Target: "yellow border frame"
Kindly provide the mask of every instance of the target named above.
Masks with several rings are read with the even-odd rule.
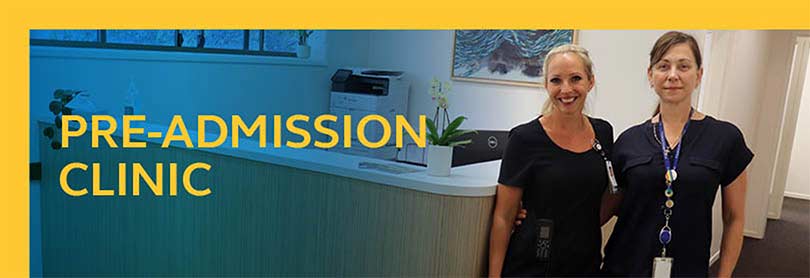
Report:
[[[237,4],[219,1],[167,1],[147,0],[136,3],[114,3],[96,0],[13,2],[0,7],[0,60],[3,66],[0,72],[0,85],[5,88],[0,108],[4,121],[0,149],[4,157],[1,170],[0,220],[4,227],[0,231],[0,257],[0,273],[27,276],[29,260],[28,199],[29,106],[28,102],[29,62],[28,29],[131,29],[140,28],[299,29],[585,29],[810,29],[810,0],[781,0],[746,2],[723,0],[714,1],[692,0],[653,2],[637,0],[615,1],[551,1],[519,0],[506,3],[414,0],[406,5],[400,2],[360,1],[244,1]]]

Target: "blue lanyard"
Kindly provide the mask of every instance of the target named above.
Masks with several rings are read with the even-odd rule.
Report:
[[[677,173],[676,169],[678,164],[683,141],[685,134],[690,124],[694,109],[690,108],[689,116],[683,128],[680,141],[675,148],[675,153],[672,161],[670,161],[669,152],[667,151],[669,144],[666,138],[663,123],[662,115],[659,114],[659,123],[657,126],[659,136],[661,139],[661,149],[666,170],[665,177],[666,188],[664,193],[667,199],[665,202],[663,213],[665,217],[665,224],[659,232],[659,241],[663,244],[661,257],[666,257],[666,248],[672,237],[672,231],[669,225],[670,217],[672,213],[672,207],[674,207],[674,202],[672,198],[674,191],[672,187],[673,182],[677,179]]]
[[[670,160],[667,149],[669,144],[666,138],[664,129],[663,124],[663,119],[661,115],[659,115],[658,133],[661,139],[662,144],[661,145],[663,157],[666,169],[668,172],[676,170],[679,161],[679,157],[682,145],[679,141],[675,149],[675,153],[672,163]],[[687,120],[683,128],[681,136],[681,143],[690,124],[692,115],[694,110],[690,108],[689,118]],[[671,184],[677,178],[677,174],[673,175],[675,176],[668,177],[667,182]]]

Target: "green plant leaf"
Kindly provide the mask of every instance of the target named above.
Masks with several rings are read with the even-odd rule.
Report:
[[[463,116],[459,116],[452,121],[451,122],[448,126],[446,130],[447,131],[451,132],[457,129],[467,118]]]
[[[456,146],[462,146],[473,142],[472,141],[471,139],[467,139],[469,140],[465,140],[453,142],[449,143],[449,146],[453,147]]]
[[[74,97],[78,94],[85,91],[79,90],[59,89],[58,89],[54,91],[54,99],[57,99],[63,102],[63,104],[67,103],[68,102]]]
[[[440,141],[448,141],[447,138],[448,135],[453,133],[467,118],[463,116],[459,116],[452,121],[443,132]]]
[[[473,133],[477,133],[477,131],[475,130],[455,130],[447,135],[446,139],[449,143],[449,141],[453,141],[456,138],[465,134]]]
[[[53,94],[53,98],[57,99],[61,98],[62,95],[64,90],[60,89],[56,89]]]
[[[472,133],[477,133],[477,131],[473,130],[457,130],[453,132],[448,134],[446,138],[445,136],[444,142],[449,145],[459,137],[465,134]]]
[[[77,92],[77,91],[66,89],[58,89],[54,91],[54,98],[57,99],[61,99],[71,96]]]
[[[439,145],[438,143],[439,139],[437,133],[437,129],[432,119],[426,119],[426,124],[428,128],[428,138],[431,144],[435,145]]]

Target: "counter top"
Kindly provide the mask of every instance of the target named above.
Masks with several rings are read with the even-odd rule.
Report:
[[[454,196],[478,197],[493,196],[496,190],[497,178],[500,166],[500,160],[467,165],[453,168],[449,177],[438,177],[427,175],[425,167],[366,157],[350,155],[337,152],[314,148],[293,149],[285,147],[279,148],[273,148],[271,143],[265,148],[259,147],[258,141],[251,138],[239,138],[239,148],[233,148],[229,137],[223,144],[215,148],[194,148],[190,150],[196,150],[290,167],[356,179],[430,193]],[[159,144],[163,142],[168,126],[159,124],[137,123],[136,128],[144,128],[144,134],[133,134],[131,139]],[[408,173],[394,173],[373,169],[364,169],[360,167],[361,163],[368,165],[383,165],[408,171]],[[145,134],[149,132],[161,132],[164,137],[156,138],[148,138]],[[173,141],[171,147],[187,149],[183,142]],[[197,133],[189,129],[191,140],[196,143]],[[42,125],[53,125],[52,119],[38,121]],[[211,141],[218,136],[216,134],[206,133],[206,138]],[[119,127],[113,135],[117,137],[123,136]],[[89,130],[83,136],[89,136]],[[212,169],[216,169],[216,165],[212,165]],[[118,127],[122,125],[119,120]],[[105,144],[103,139],[100,144]]]

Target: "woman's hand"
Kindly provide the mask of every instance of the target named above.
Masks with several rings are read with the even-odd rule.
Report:
[[[518,212],[515,218],[513,229],[513,230],[522,224],[522,221],[527,218],[527,211],[526,209],[522,207],[522,202],[518,208]]]
[[[600,211],[600,226],[605,225],[613,216],[618,214],[618,209],[622,201],[623,195],[620,193],[612,194],[608,188],[603,194],[601,202]]]

